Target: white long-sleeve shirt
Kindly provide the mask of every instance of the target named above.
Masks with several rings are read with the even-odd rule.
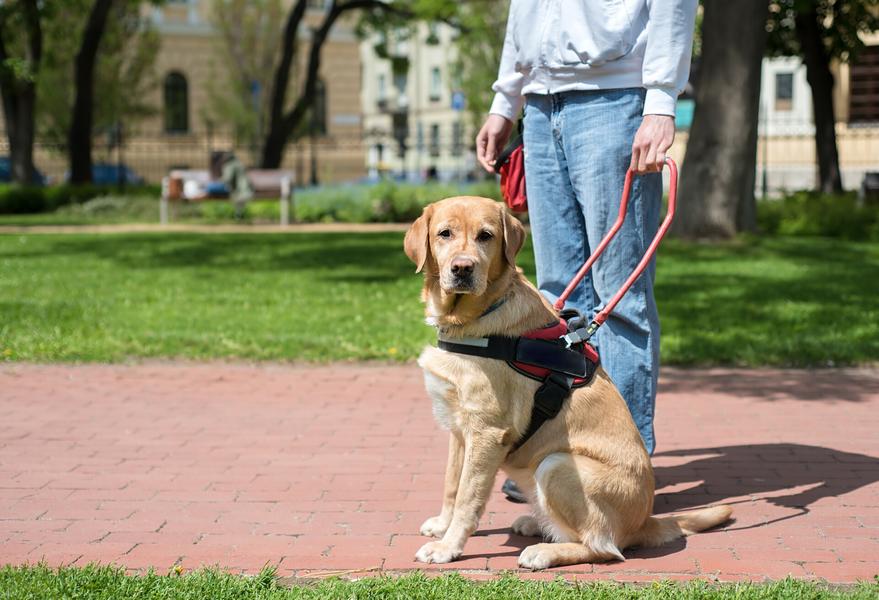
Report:
[[[698,0],[512,0],[498,77],[492,87],[496,94],[490,110],[513,121],[521,109],[526,94],[552,94],[566,91],[642,87],[647,89],[643,114],[674,115],[676,99],[688,81],[695,18]]]

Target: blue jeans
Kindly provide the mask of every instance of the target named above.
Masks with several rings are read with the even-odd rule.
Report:
[[[625,174],[631,158],[631,145],[642,118],[644,89],[577,91],[548,95],[527,95],[524,124],[526,184],[539,290],[554,302],[610,228],[618,214]],[[654,261],[612,312],[593,340],[599,350],[602,364],[626,401],[648,451],[652,454],[655,443],[653,424],[659,361],[659,320],[654,295]],[[658,228],[662,191],[661,174],[651,174],[635,178],[624,224],[591,271],[567,301],[567,307],[578,309],[589,319],[617,292],[640,260]]]

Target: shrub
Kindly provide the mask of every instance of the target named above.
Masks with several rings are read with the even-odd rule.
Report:
[[[0,185],[0,214],[19,214],[49,212],[70,204],[80,204],[95,198],[111,195],[118,195],[120,190],[115,186],[86,184],[80,185],[64,184],[50,187],[22,186],[15,184]],[[143,185],[125,187],[125,195],[140,196],[150,196],[158,199],[160,190],[158,186]]]
[[[16,184],[0,186],[0,214],[16,214],[39,213],[47,210],[46,199],[43,188],[32,186],[21,186]]]
[[[814,236],[833,237],[852,240],[879,239],[879,208],[861,205],[854,194],[831,195],[808,191],[799,191],[776,200],[769,200],[758,203],[758,224],[765,233],[795,236]]]

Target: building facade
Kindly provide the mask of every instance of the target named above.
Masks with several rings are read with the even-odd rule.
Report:
[[[474,170],[473,140],[476,134],[468,121],[465,99],[455,84],[453,67],[455,62],[454,30],[446,25],[419,24],[409,36],[392,38],[384,46],[382,55],[377,51],[380,41],[376,36],[365,40],[359,45],[363,74],[361,105],[367,170],[371,179],[385,174],[412,181],[434,178],[442,180],[458,180],[468,177]]]
[[[96,162],[123,162],[148,182],[158,182],[172,168],[208,169],[211,151],[234,150],[246,165],[255,166],[259,159],[259,148],[250,135],[245,139],[235,134],[232,124],[219,122],[208,111],[211,91],[227,80],[223,40],[213,24],[212,13],[216,4],[211,0],[167,0],[159,5],[143,4],[143,16],[159,34],[160,44],[154,67],[155,84],[146,102],[155,109],[154,114],[133,123],[122,123],[123,143],[109,146],[103,136],[96,136],[92,155]],[[296,170],[297,183],[348,181],[364,177],[360,96],[361,81],[359,41],[354,32],[356,14],[336,22],[323,48],[321,70],[321,125],[313,135],[288,143],[282,167]],[[38,141],[34,150],[37,167],[55,182],[64,181],[68,168],[66,155],[56,147]],[[311,0],[300,35],[298,57],[304,64],[308,53],[311,28],[321,23],[327,2],[321,0]],[[297,81],[292,81],[288,101],[290,105],[295,101]],[[289,10],[294,0],[285,0],[285,9]]]
[[[762,64],[758,156],[758,185],[762,186],[762,176],[766,171],[768,193],[815,187],[818,178],[811,88],[807,80],[805,64],[797,57],[765,58]],[[837,146],[843,187],[847,189],[858,189],[866,171],[879,171],[879,34],[866,39],[868,46],[851,64],[837,64],[833,66]]]

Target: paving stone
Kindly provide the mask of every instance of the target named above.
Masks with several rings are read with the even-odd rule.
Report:
[[[625,551],[627,560],[532,573],[517,569],[518,553],[536,540],[512,535],[508,526],[528,508],[505,501],[497,483],[477,533],[468,543],[461,561],[447,565],[415,564],[414,552],[430,539],[418,535],[420,523],[439,512],[447,436],[433,421],[420,370],[413,365],[354,364],[317,366],[169,363],[55,366],[9,364],[0,366],[0,406],[4,419],[0,434],[0,564],[45,561],[50,564],[116,563],[132,571],[215,565],[237,573],[255,573],[268,563],[287,576],[315,577],[423,570],[432,574],[456,569],[475,579],[491,579],[506,569],[534,579],[644,581],[698,578],[731,581],[778,579],[788,575],[844,583],[873,577],[879,569],[879,370],[663,370],[657,404],[656,511],[662,513],[721,503],[733,504],[737,520],[716,530],[653,549]]]

